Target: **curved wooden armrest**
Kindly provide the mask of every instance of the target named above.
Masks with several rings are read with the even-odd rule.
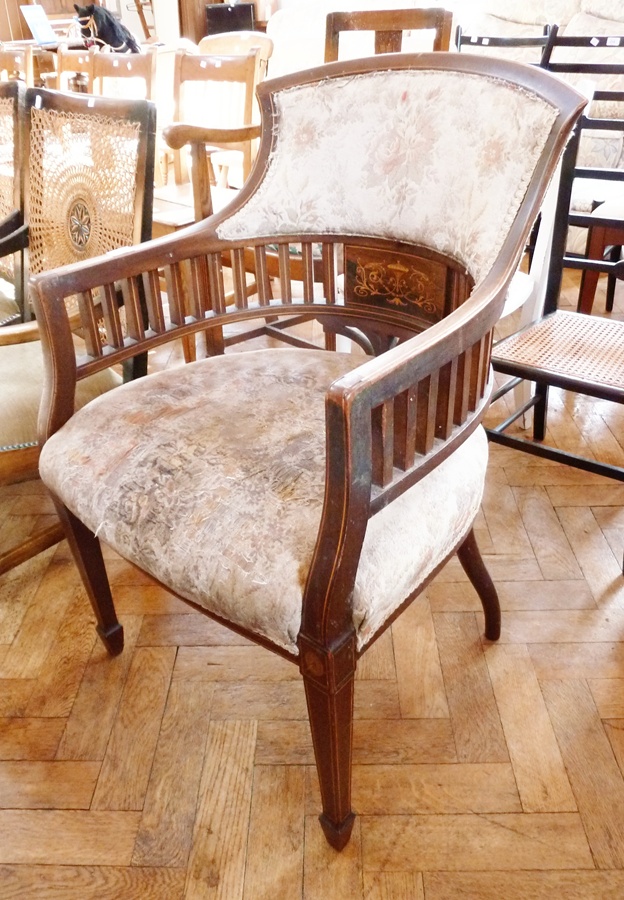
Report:
[[[19,210],[15,210],[4,219],[0,224],[0,258],[24,249],[28,246],[29,240],[29,232],[28,225],[23,224],[23,213]]]
[[[40,340],[40,335],[38,325],[34,320],[29,322],[19,323],[0,328],[0,346],[24,343],[26,342]]]
[[[23,225],[23,213],[19,210],[15,209],[4,218],[0,223],[0,238],[4,238],[10,235]]]
[[[176,123],[166,127],[163,132],[163,136],[168,146],[175,150],[180,150],[184,145],[192,143],[219,144],[236,143],[255,139],[260,137],[261,131],[261,125],[252,125],[229,129],[219,128],[209,128],[181,123]]]

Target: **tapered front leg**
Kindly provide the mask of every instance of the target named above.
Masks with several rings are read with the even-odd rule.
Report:
[[[457,551],[458,557],[463,568],[479,596],[483,607],[485,619],[485,635],[488,640],[499,640],[501,627],[501,616],[499,600],[495,587],[484,563],[476,541],[473,528],[472,528]]]
[[[123,628],[117,618],[99,541],[91,531],[66,508],[58,499],[54,498],[56,508],[85,588],[97,620],[96,629],[108,652],[114,656],[122,652],[124,643]]]
[[[320,822],[328,842],[335,850],[342,850],[349,840],[355,816],[351,808],[351,787],[353,708],[355,665],[355,639],[351,638],[335,653],[317,647],[300,636],[301,669],[303,677],[323,808]]]

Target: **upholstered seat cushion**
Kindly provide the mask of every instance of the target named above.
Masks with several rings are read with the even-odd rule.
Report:
[[[39,340],[0,346],[0,451],[19,448],[24,445],[34,445],[37,441],[37,419],[44,378],[42,350]],[[80,381],[77,392],[77,406],[82,406],[95,397],[121,384],[121,378],[110,369]]]
[[[91,402],[50,439],[42,450],[40,469],[43,480],[83,522],[120,553],[190,600],[296,654],[303,593],[323,507],[325,472],[325,396],[328,386],[357,363],[355,356],[310,350],[273,349],[237,353],[202,361],[137,380]],[[487,442],[480,427],[451,457],[370,521],[359,567],[353,603],[359,646],[367,642],[389,615],[451,551],[470,529],[481,499],[487,459]]]
[[[5,285],[11,287],[0,278],[0,326],[20,320],[20,308],[12,295],[5,291]]]

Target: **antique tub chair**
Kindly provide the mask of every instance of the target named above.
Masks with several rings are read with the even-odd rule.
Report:
[[[354,817],[350,794],[354,676],[358,658],[420,592],[455,552],[484,604],[486,638],[497,639],[500,623],[497,595],[477,549],[472,525],[480,503],[487,461],[487,441],[480,423],[489,401],[492,332],[542,197],[583,100],[574,90],[546,73],[516,64],[455,54],[388,55],[333,64],[263,83],[258,90],[263,126],[258,163],[232,206],[174,235],[34,278],[33,291],[45,349],[47,385],[40,415],[41,476],[52,493],[94,610],[100,637],[113,655],[123,649],[123,631],[115,612],[99,542],[105,542],[189,604],[298,665],[304,682],[322,799],[321,823],[329,843],[340,850],[349,840]],[[293,311],[305,312],[353,339],[352,353],[278,346],[220,354],[153,374],[115,389],[74,414],[74,388],[84,376],[185,335]],[[87,353],[76,357],[65,302],[77,296],[87,336]],[[304,272],[304,297],[295,300],[290,286],[290,246],[298,245]],[[270,299],[265,254],[277,244],[280,264],[279,296]],[[257,297],[246,295],[244,252],[256,255]],[[323,297],[314,291],[312,248],[321,244]],[[95,302],[106,310],[107,333],[103,341],[92,325]],[[124,335],[117,319],[116,286],[123,291],[129,328]],[[225,273],[234,281],[234,301],[225,305]],[[344,293],[337,299],[337,269],[344,270]],[[145,295],[148,323],[141,317],[140,292]],[[158,273],[165,268],[166,296]]]

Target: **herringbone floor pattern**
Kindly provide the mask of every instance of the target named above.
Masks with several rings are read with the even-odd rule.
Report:
[[[621,567],[624,544],[624,485],[493,446],[486,493],[476,533],[503,602],[503,633],[497,646],[482,642],[480,604],[457,563],[450,563],[423,596],[362,661],[356,693],[354,805],[358,815],[351,843],[341,855],[328,849],[317,821],[319,802],[302,688],[295,668],[193,613],[118,558],[110,556],[110,569],[127,643],[123,655],[109,660],[95,636],[91,614],[65,543],[0,579],[0,898],[48,900],[198,900],[202,898],[295,900],[396,900],[621,898],[624,894],[624,584]],[[556,443],[624,463],[624,408],[555,393],[551,405],[550,432]],[[50,510],[38,486],[20,484],[1,494],[3,532],[29,531]],[[624,290],[615,313],[622,316]]]

